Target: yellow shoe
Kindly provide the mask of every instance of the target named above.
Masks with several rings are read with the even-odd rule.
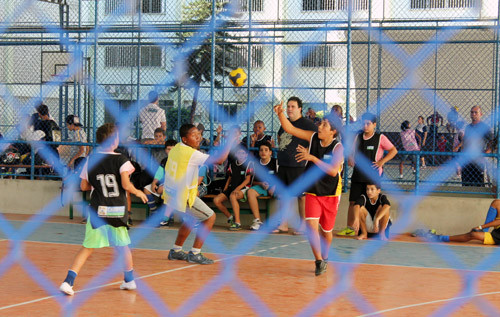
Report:
[[[341,236],[355,236],[355,231],[349,227],[347,227],[345,228],[336,234],[336,235]]]

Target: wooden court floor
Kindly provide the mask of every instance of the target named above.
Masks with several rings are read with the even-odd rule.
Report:
[[[495,265],[483,271],[469,270],[485,258],[498,258],[497,249],[476,244],[456,245],[452,251],[459,255],[468,269],[460,271],[445,267],[446,261],[439,261],[439,255],[423,243],[413,238],[403,237],[389,243],[377,252],[379,257],[371,257],[362,263],[350,263],[345,260],[359,248],[352,239],[334,239],[333,250],[340,261],[330,262],[327,274],[318,277],[314,276],[314,265],[307,241],[302,237],[283,235],[267,237],[246,255],[235,255],[238,245],[233,242],[253,233],[246,231],[235,233],[221,231],[216,233],[218,239],[235,248],[225,254],[205,253],[218,261],[214,265],[202,266],[166,259],[176,231],[172,229],[154,229],[153,233],[140,247],[133,249],[134,264],[139,291],[123,291],[118,289],[122,279],[121,272],[88,291],[88,283],[110,264],[114,256],[112,248],[97,250],[85,264],[75,283],[76,296],[70,297],[49,293],[40,286],[20,264],[14,264],[0,276],[0,316],[55,316],[68,314],[69,304],[78,304],[75,316],[142,316],[165,315],[216,316],[292,315],[343,316],[383,315],[388,316],[422,316],[433,315],[476,316],[500,313],[499,267]],[[23,254],[56,289],[64,278],[67,270],[80,246],[75,241],[83,238],[83,225],[58,222],[43,225],[23,243]],[[3,238],[0,242],[0,269],[6,262],[11,243]],[[474,285],[474,292],[469,294],[462,293],[467,282]],[[16,226],[24,225],[24,220],[11,221]],[[465,282],[464,275],[472,277]]]

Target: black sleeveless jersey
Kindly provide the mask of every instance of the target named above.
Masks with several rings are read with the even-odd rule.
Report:
[[[259,160],[259,162],[261,166],[266,168],[268,173],[271,174],[276,174],[277,172],[277,162],[275,158],[271,158],[269,162],[265,165],[263,165]],[[264,181],[260,179],[255,170],[255,177],[254,182],[261,182]]]
[[[363,133],[359,133],[357,137],[357,146],[355,155],[357,156],[361,155],[369,161],[371,166],[372,162],[375,162],[377,152],[380,146],[380,142],[381,134],[375,133],[369,140],[364,140]],[[376,181],[378,180],[373,180],[360,169],[357,163],[354,167],[351,179],[351,182],[367,182]],[[374,172],[378,175],[378,171]],[[355,157],[355,162],[357,159]]]
[[[93,166],[88,171],[88,180],[93,188],[90,201],[91,209],[94,213],[94,217],[103,221],[92,221],[91,224],[94,229],[106,223],[114,227],[127,226],[127,222],[128,214],[126,208],[127,205],[126,192],[123,188],[121,182],[120,167],[129,160],[121,154],[97,153],[89,157],[88,166]],[[110,210],[109,214],[101,211]],[[118,216],[123,210],[123,216]]]
[[[233,189],[240,185],[245,179],[247,175],[252,174],[253,174],[253,163],[249,162],[249,160],[247,160],[243,163],[239,165],[237,164],[237,160],[233,160],[235,161],[231,162],[228,171],[231,177],[231,181],[229,185],[229,188],[233,188]],[[251,186],[253,179],[252,180],[247,186]]]
[[[314,194],[317,196],[336,196],[340,195],[341,191],[341,185],[340,170],[336,177],[323,173],[322,174],[323,176],[312,185],[309,189],[304,192]],[[336,138],[327,146],[323,147],[317,133],[314,133],[311,139],[309,149],[309,153],[313,155],[323,161],[330,162],[333,158],[333,152],[335,148],[340,143]],[[306,171],[316,165],[312,163],[307,161]]]

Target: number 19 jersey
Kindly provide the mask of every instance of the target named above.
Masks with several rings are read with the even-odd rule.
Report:
[[[126,192],[122,186],[120,173],[126,171],[130,173],[134,170],[132,165],[124,155],[116,153],[96,153],[89,158],[82,171],[81,178],[86,179],[92,187],[90,203],[92,211],[103,221],[92,221],[92,227],[96,228],[104,224],[108,224],[115,227],[126,226],[128,216],[126,210],[127,203]]]

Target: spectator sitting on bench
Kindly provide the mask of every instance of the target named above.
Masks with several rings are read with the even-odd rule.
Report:
[[[254,121],[253,130],[254,133],[250,135],[250,144],[249,144],[251,148],[257,148],[257,151],[252,150],[251,152],[257,159],[259,156],[259,151],[260,145],[265,144],[270,144],[274,148],[274,142],[271,136],[264,134],[266,128],[264,122],[261,120]],[[246,148],[247,144],[247,137],[244,137],[241,142]]]
[[[262,223],[260,216],[259,208],[258,203],[258,197],[261,196],[265,197],[269,196],[273,196],[275,187],[270,187],[269,183],[260,179],[256,173],[256,175],[254,180],[253,185],[245,194],[247,198],[250,208],[254,217],[253,223],[250,227],[251,230],[259,230]],[[277,164],[276,159],[271,157],[272,153],[272,148],[270,143],[265,143],[260,145],[259,150],[260,161],[260,165],[266,169],[267,169],[269,174],[273,174],[277,173]]]
[[[386,195],[382,194],[381,193],[380,185],[376,184],[373,182],[366,183],[366,193],[361,195],[356,201],[354,205],[354,210],[355,218],[353,226],[355,231],[357,232],[359,227],[361,228],[361,234],[356,238],[360,240],[366,239],[370,235],[378,234],[381,240],[387,240],[389,237],[389,229],[392,223],[390,219],[390,203]]]
[[[241,229],[240,210],[238,200],[243,199],[244,197],[244,193],[251,184],[253,171],[247,159],[248,153],[245,149],[240,147],[236,151],[236,159],[231,162],[227,171],[228,175],[226,183],[222,193],[216,196],[213,201],[217,208],[225,214],[228,218],[228,222],[230,225],[229,230],[235,231]],[[233,217],[223,202],[229,199],[235,216]]]
[[[165,144],[165,131],[160,127],[155,129],[154,134],[154,139],[149,139],[145,140],[141,143],[151,145],[161,145]],[[155,161],[151,160],[150,164],[158,164],[169,155],[165,153],[165,149],[157,148],[151,148],[151,157]]]
[[[147,203],[149,207],[150,211],[155,211],[157,208],[156,201],[155,197],[160,197],[163,191],[162,185],[165,173],[164,171],[164,167],[168,158],[168,154],[170,151],[177,143],[175,140],[169,139],[164,144],[164,152],[166,156],[161,162],[159,167],[157,169],[153,180],[151,184],[146,185],[143,190],[146,195],[148,199]]]

